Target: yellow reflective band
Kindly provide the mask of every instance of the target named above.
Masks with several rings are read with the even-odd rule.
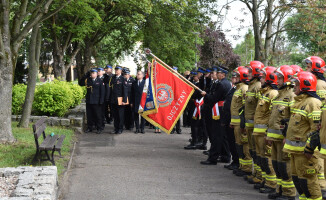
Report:
[[[269,175],[266,175],[265,179],[269,181],[275,181],[276,180],[276,176],[274,175],[275,176],[271,175],[273,176]]]
[[[268,128],[254,128],[253,132],[261,133],[265,133],[267,129]]]
[[[316,172],[316,170],[314,169],[308,169],[306,170],[307,174],[315,174]]]
[[[320,153],[326,155],[326,149],[325,148],[321,148]]]
[[[319,197],[317,198],[312,199],[314,198],[305,198],[308,200],[322,200],[322,197]],[[300,198],[299,197],[299,199],[300,199]]]
[[[321,173],[317,175],[319,180],[324,180],[325,178],[324,173]]]
[[[307,200],[306,196],[303,194],[299,196],[299,200]]]
[[[242,164],[243,163],[243,159],[239,159],[239,163]]]
[[[276,179],[277,183],[277,185],[282,185],[282,179]]]
[[[293,113],[300,114],[300,115],[307,116],[308,113],[306,111],[298,109],[293,109]]]
[[[266,172],[263,172],[262,170],[262,177],[265,178],[266,176]]]
[[[282,139],[285,137],[281,134],[271,133],[267,132],[267,137],[278,139]]]
[[[289,106],[292,106],[295,102],[296,101],[291,101],[290,103],[289,101]]]
[[[289,106],[289,102],[279,101],[274,101],[273,100],[272,105],[278,105]]]
[[[245,123],[245,126],[249,128],[255,127],[254,126],[254,124],[252,123]]]
[[[304,148],[306,147],[293,146],[286,144],[285,144],[283,148],[286,149],[296,151],[304,151]]]
[[[240,123],[240,119],[231,119],[231,123]]]
[[[311,118],[309,119],[313,118],[313,120],[320,120],[320,116],[322,111],[313,111],[313,112],[308,114],[308,116],[307,114],[308,118]]]
[[[294,181],[282,181],[282,187],[287,188],[294,188],[295,186],[293,182]]]
[[[306,142],[297,141],[293,141],[286,139],[285,142],[285,144],[283,148],[286,149],[294,151],[304,151],[306,143]]]
[[[252,165],[252,160],[242,160],[243,163],[241,164],[246,165]]]

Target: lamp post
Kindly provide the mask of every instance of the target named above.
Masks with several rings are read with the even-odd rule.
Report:
[[[195,67],[197,71],[197,35],[201,34],[198,32],[193,32],[194,35],[195,33]]]

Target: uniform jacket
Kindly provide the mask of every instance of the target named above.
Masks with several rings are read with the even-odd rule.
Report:
[[[139,86],[138,85],[138,80],[134,81],[134,82],[132,86],[132,92],[131,99],[132,99],[131,101],[134,106],[134,112],[138,113],[138,111],[142,95],[144,86],[145,84],[145,80],[141,80]]]
[[[254,120],[254,128],[253,135],[265,135],[266,133],[267,128],[269,120],[271,114],[271,110],[270,108],[272,101],[276,98],[278,94],[278,90],[273,89],[269,86],[266,87],[261,89],[259,98],[255,113]]]
[[[321,158],[326,159],[326,106],[325,104],[322,108],[321,121],[320,136],[321,148],[320,152],[321,156]]]
[[[231,107],[232,97],[233,97],[235,90],[236,92],[236,88],[235,86],[231,88],[231,89],[226,96],[226,98],[224,102],[223,110],[222,114],[223,113],[221,117],[221,124],[228,125],[230,124],[231,120],[231,109],[230,111]]]
[[[271,140],[281,140],[285,139],[282,133],[282,129],[284,128],[284,125],[281,125],[281,120],[286,119],[290,119],[291,111],[290,107],[293,105],[294,101],[295,93],[294,95],[293,89],[288,86],[285,87],[285,88],[278,90],[278,96],[272,101],[271,110],[271,114],[269,120],[267,133],[267,137]]]
[[[244,83],[241,82],[236,84],[236,89],[233,95],[231,103],[231,109],[230,107],[231,113],[231,125],[240,125],[240,121],[239,110],[244,106],[245,102],[245,95],[248,89],[248,85]]]
[[[112,74],[108,75],[109,74],[105,74],[103,75],[104,77],[103,81],[105,85],[105,101],[110,101],[110,92],[111,94],[110,88],[111,90],[110,85],[111,78],[114,76]]]
[[[292,107],[292,114],[290,119],[286,136],[285,144],[283,150],[284,152],[293,153],[302,153],[304,150],[306,145],[310,145],[307,141],[309,133],[314,132],[317,128],[320,121],[321,109],[322,102],[318,99],[310,96],[306,94],[302,94],[295,97],[295,102]]]
[[[255,127],[254,126],[254,117],[257,105],[259,99],[261,86],[261,82],[256,78],[249,82],[248,89],[245,96],[245,111],[246,127],[251,128]]]
[[[128,80],[126,79],[125,78],[125,83],[128,89],[128,98],[130,102],[132,99],[132,86],[135,81],[136,80],[132,77],[131,76]]]
[[[127,102],[128,94],[128,88],[125,81],[124,77],[121,74],[118,78],[116,75],[114,75],[109,83],[111,87],[110,88],[111,93],[110,96],[110,100],[112,104],[118,104],[118,97],[123,97],[123,102],[125,103]]]
[[[317,80],[317,84],[316,91],[317,95],[321,98],[324,103],[325,103],[326,95],[326,82],[324,80],[318,79]]]
[[[212,79],[209,77],[202,76],[200,79],[200,88],[204,91],[209,91],[210,88],[212,83]]]
[[[100,78],[96,78],[94,81],[89,77],[87,78],[85,77],[81,79],[80,84],[82,86],[86,86],[87,90],[86,97],[86,103],[89,104],[102,104],[104,103],[105,91],[105,87],[103,82]]]

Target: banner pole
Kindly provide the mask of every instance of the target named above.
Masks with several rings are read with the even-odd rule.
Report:
[[[198,87],[191,82],[183,76],[180,74],[175,70],[168,65],[153,54],[150,49],[145,49],[145,53],[152,56],[153,57],[161,63],[173,73],[177,75],[180,78],[190,85],[194,88],[201,92],[202,93],[203,91]]]

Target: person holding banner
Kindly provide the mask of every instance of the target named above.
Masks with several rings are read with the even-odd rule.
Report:
[[[215,165],[217,164],[219,157],[222,153],[223,142],[224,138],[221,132],[220,133],[221,128],[220,119],[220,113],[222,110],[223,105],[227,94],[231,88],[231,83],[227,80],[226,75],[228,71],[224,68],[218,67],[214,67],[212,74],[212,83],[209,94],[204,91],[202,92],[202,96],[204,96],[205,114],[207,130],[211,144],[211,149],[210,147],[208,158],[206,161],[202,161],[201,164],[206,165]],[[218,161],[222,162],[229,162],[229,158],[223,157]]]
[[[122,73],[122,67],[117,65],[115,68],[115,76],[112,77],[110,85],[111,89],[111,96],[112,110],[114,121],[114,133],[116,134],[120,134],[123,132],[124,118],[124,106],[128,104],[128,88],[125,82],[125,80],[121,73]]]

